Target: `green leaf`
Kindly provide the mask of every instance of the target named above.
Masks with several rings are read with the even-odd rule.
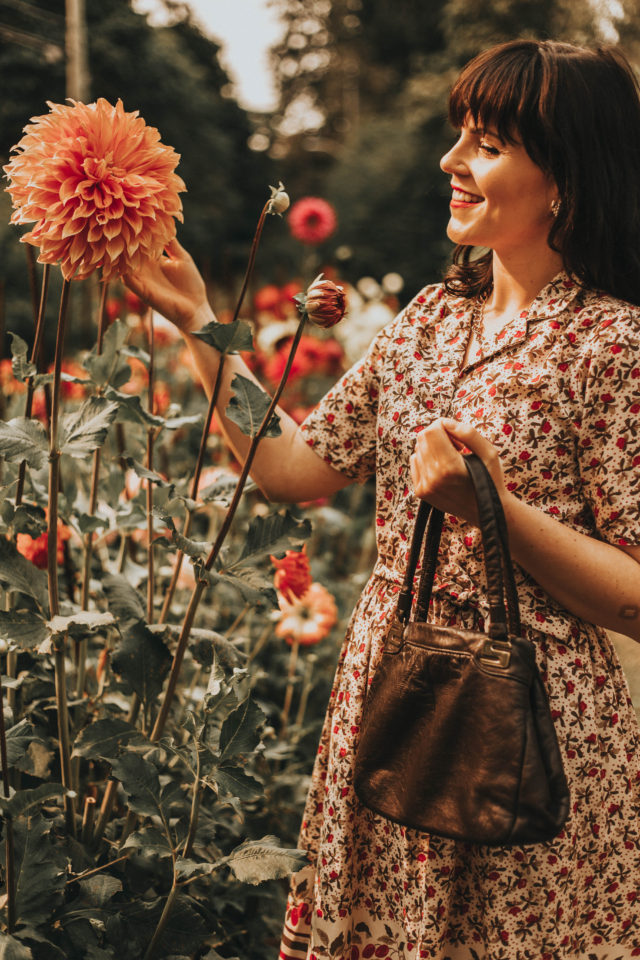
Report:
[[[130,835],[122,846],[122,849],[131,848],[141,850],[145,855],[154,854],[162,858],[167,857],[171,857],[173,853],[172,849],[165,834],[156,828],[151,826],[146,826],[135,832]]]
[[[216,768],[203,777],[203,781],[208,784],[215,783],[221,792],[244,801],[254,800],[263,795],[264,789],[261,783],[253,777],[245,773],[240,766],[229,764]]]
[[[85,458],[87,454],[100,447],[104,444],[109,427],[116,417],[118,410],[118,404],[108,401],[103,397],[91,396],[78,410],[64,418],[61,430],[60,443],[61,453],[69,455],[75,458]]]
[[[16,379],[24,381],[38,373],[35,365],[28,360],[28,344],[19,336],[13,332],[8,332],[11,339],[12,369],[13,374]]]
[[[145,743],[145,739],[138,729],[125,721],[117,718],[104,718],[89,724],[80,732],[75,741],[72,756],[77,756],[93,759],[103,758],[107,760],[111,760],[119,756],[123,748],[136,745],[141,745]]]
[[[300,544],[310,536],[312,531],[310,522],[306,519],[299,521],[287,510],[284,514],[278,513],[272,514],[266,517],[257,517],[253,519],[249,527],[246,541],[240,558],[227,569],[234,571],[235,567],[249,562],[253,563],[263,559],[272,554],[277,554]]]
[[[238,320],[233,323],[223,324],[216,321],[212,321],[198,331],[193,334],[223,354],[234,354],[247,351],[253,351],[254,347],[251,326],[246,321]]]
[[[149,761],[133,753],[126,753],[112,762],[112,775],[122,783],[130,809],[136,813],[151,816],[158,814],[161,809],[160,800],[160,784],[157,768]]]
[[[48,611],[48,591],[46,574],[19,553],[16,548],[14,543],[0,538],[0,581],[6,584],[11,589],[27,595],[33,598],[43,612]]]
[[[122,883],[117,877],[102,873],[79,881],[81,893],[82,902],[99,909],[105,907],[109,900],[122,890]]]
[[[51,636],[62,636],[67,635],[81,639],[88,635],[116,625],[116,621],[112,613],[108,612],[80,610],[68,616],[58,615],[47,622],[47,628]]]
[[[0,637],[24,649],[36,649],[47,639],[48,635],[45,619],[34,611],[18,610],[11,610],[7,612],[0,611]]]
[[[172,416],[163,421],[163,427],[166,429],[173,430],[182,429],[183,427],[190,426],[201,425],[203,421],[202,415],[199,414],[195,415],[187,415],[179,417]]]
[[[27,769],[32,765],[31,760],[27,761],[28,755],[28,749],[34,738],[34,727],[25,717],[6,731],[7,761],[9,767],[16,767],[19,769]]]
[[[229,506],[237,486],[238,478],[236,474],[228,474],[219,478],[198,492],[198,499],[204,503],[218,503],[224,506]],[[247,483],[244,488],[245,493],[252,489],[256,488],[255,483]]]
[[[235,391],[225,411],[227,416],[239,427],[242,432],[252,438],[256,436],[270,406],[271,399],[267,393],[253,381],[240,375],[235,375],[230,387]],[[271,438],[280,436],[282,432],[278,416],[274,413],[263,435]]]
[[[143,621],[146,617],[146,608],[139,594],[125,577],[119,574],[111,574],[105,576],[102,581],[102,585],[110,610],[123,626],[134,621]]]
[[[0,933],[0,960],[33,960],[33,955],[30,949],[12,936],[4,933]]]
[[[116,652],[111,658],[112,669],[120,675],[145,704],[151,703],[161,691],[164,679],[168,672],[172,658],[170,652],[158,635],[153,633],[142,622],[134,622],[124,632],[122,641]]]
[[[308,864],[306,852],[298,849],[287,849],[279,847],[279,840],[272,836],[265,836],[261,840],[253,841],[247,841],[236,848],[232,852],[225,860],[239,881],[256,885],[266,880],[286,877],[297,871]]]
[[[229,714],[222,725],[219,748],[222,762],[239,755],[253,753],[260,742],[260,732],[266,720],[266,716],[254,700],[248,696],[236,709]]]
[[[193,878],[195,876],[202,876],[209,875],[219,869],[222,864],[218,862],[200,862],[189,859],[185,859],[178,857],[175,864],[175,871],[177,879],[181,881]]]
[[[10,798],[0,797],[0,809],[4,814],[15,818],[20,816],[33,807],[39,805],[44,801],[56,797],[65,796],[68,792],[62,784],[50,783],[45,783],[33,788],[16,791]]]
[[[85,513],[79,513],[76,517],[76,525],[82,535],[95,532],[100,529],[108,528],[109,524],[109,520],[101,517],[97,515],[93,515]]]
[[[167,481],[159,474],[149,470],[141,464],[130,457],[124,457],[123,460],[126,466],[133,470],[138,477],[145,480],[149,480],[161,487],[167,487],[174,485]]]
[[[47,528],[47,522],[45,512],[42,507],[34,504],[21,504],[15,509],[12,520],[14,533],[25,533],[34,538],[39,537]]]
[[[116,419],[120,422],[128,422],[158,427],[163,426],[165,421],[162,417],[151,414],[143,405],[139,395],[132,395],[121,392],[112,387],[108,387],[105,392],[105,398],[111,402],[117,403],[118,407],[118,411]]]
[[[244,568],[239,567],[232,573],[211,571],[205,571],[202,565],[195,564],[196,579],[199,575],[206,579],[213,586],[223,583],[233,587],[238,590],[244,600],[253,605],[266,605],[276,608],[278,604],[276,591],[273,586],[273,580],[260,571],[250,567]]]
[[[99,387],[104,387],[114,379],[114,374],[119,380],[122,375],[121,371],[126,371],[126,379],[130,379],[131,373],[130,366],[125,362],[119,361],[119,356],[125,343],[129,333],[126,325],[119,320],[115,320],[109,326],[104,336],[100,353],[98,353],[97,346],[83,359],[83,367],[89,372],[94,383]]]
[[[39,470],[46,465],[48,458],[48,441],[45,429],[39,421],[23,417],[19,417],[6,422],[0,420],[0,457],[9,462],[19,463],[24,460],[32,470]]]
[[[14,824],[16,901],[16,921],[37,924],[49,921],[54,911],[62,902],[65,886],[67,861],[62,849],[54,844],[50,832],[50,825],[39,813],[18,820]],[[2,855],[4,861],[4,849]]]

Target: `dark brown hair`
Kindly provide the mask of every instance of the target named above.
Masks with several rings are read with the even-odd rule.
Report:
[[[457,129],[469,115],[479,127],[492,127],[506,141],[520,140],[533,161],[555,180],[561,205],[550,229],[548,244],[563,255],[564,268],[582,283],[640,306],[640,100],[637,81],[625,56],[614,48],[589,49],[553,41],[518,40],[496,46],[478,55],[465,67],[450,94],[449,119]],[[454,249],[453,262],[445,278],[445,289],[457,295],[472,296],[489,288],[492,278],[491,251],[480,254],[472,247],[460,245]]]

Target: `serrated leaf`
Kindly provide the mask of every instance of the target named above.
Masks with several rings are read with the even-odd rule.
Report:
[[[48,591],[46,574],[35,566],[18,552],[13,542],[0,538],[0,582],[7,584],[10,588],[33,598],[44,613],[48,610]]]
[[[266,836],[260,840],[254,841],[247,841],[236,848],[232,852],[225,860],[239,881],[256,885],[268,879],[277,879],[289,876],[309,863],[305,850],[280,848],[278,838],[271,836]]]
[[[85,610],[76,612],[68,616],[57,615],[45,624],[51,637],[69,634],[68,636],[82,638],[89,634],[94,633],[116,625],[116,621],[112,613],[108,612],[92,611]]]
[[[163,418],[150,413],[144,406],[139,395],[131,395],[119,391],[110,385],[105,392],[105,398],[111,402],[115,402],[118,406],[118,412],[115,420],[122,422],[129,422],[141,424],[148,426],[162,427],[165,422]]]
[[[19,463],[24,460],[32,470],[39,470],[46,465],[48,458],[48,441],[45,429],[39,421],[23,417],[19,417],[6,422],[0,420],[0,457],[8,462]]]
[[[122,458],[125,465],[134,471],[137,476],[142,479],[151,481],[159,486],[166,487],[172,486],[174,485],[167,481],[159,474],[149,470],[131,457]]]
[[[264,791],[263,785],[253,777],[245,773],[240,766],[229,764],[212,769],[202,780],[206,783],[215,783],[221,792],[244,801],[254,800],[263,795]]]
[[[246,321],[238,320],[233,323],[223,324],[213,320],[194,334],[194,335],[223,354],[234,354],[247,351],[253,351],[254,347],[251,326]]]
[[[0,797],[0,809],[3,814],[16,818],[20,816],[33,807],[39,805],[46,800],[66,795],[68,792],[62,784],[50,783],[45,783],[33,788],[16,791],[10,798]]]
[[[233,757],[254,752],[260,741],[260,731],[266,720],[266,716],[256,702],[248,696],[239,706],[226,717],[221,729],[219,749],[221,762],[223,763]]]
[[[128,330],[125,324],[116,319],[109,326],[105,333],[99,354],[96,346],[84,359],[83,364],[84,368],[89,372],[94,383],[99,387],[105,387],[109,381],[113,381],[114,377],[120,378],[122,368],[126,366],[127,380],[132,375],[129,365],[125,362],[119,361],[119,356],[128,336]]]
[[[141,814],[151,816],[158,814],[160,810],[160,784],[157,768],[149,761],[133,753],[126,753],[112,762],[112,775],[121,782],[127,798],[128,805],[132,811]]]
[[[61,429],[60,440],[60,447],[61,453],[77,458],[85,458],[90,453],[104,444],[109,427],[116,417],[118,410],[118,404],[108,401],[103,397],[91,396],[78,410],[64,418]]]
[[[31,951],[28,947],[12,936],[4,933],[0,933],[0,960],[33,960],[33,955]]]
[[[195,876],[204,876],[212,873],[221,867],[219,863],[203,862],[199,862],[189,859],[185,859],[178,857],[175,864],[175,871],[177,879],[181,881],[187,880]]]
[[[239,567],[232,573],[224,571],[219,572],[211,570],[206,572],[201,566],[195,565],[196,577],[202,576],[213,586],[223,583],[233,587],[238,590],[244,600],[253,605],[261,605],[265,604],[275,609],[278,605],[277,594],[273,586],[273,580],[262,572],[251,567]]]
[[[84,535],[95,532],[100,529],[107,528],[109,525],[109,521],[100,517],[101,516],[83,513],[79,513],[76,517],[76,524],[81,534]]]
[[[135,621],[143,621],[146,617],[146,608],[139,594],[125,577],[119,574],[110,574],[105,576],[102,581],[102,587],[108,603],[110,610],[123,626]]]
[[[163,426],[165,429],[174,430],[181,429],[186,426],[202,425],[203,419],[202,414],[196,414],[194,415],[187,415],[179,417],[171,416],[163,421]]]
[[[15,509],[12,519],[13,528],[15,533],[25,533],[34,538],[39,537],[47,528],[47,522],[45,512],[42,507],[32,504],[21,504]]]
[[[132,848],[142,850],[144,854],[151,853],[163,857],[171,857],[173,852],[166,835],[156,828],[151,826],[146,826],[135,832],[130,835],[122,846],[122,849]]]
[[[238,478],[235,474],[230,474],[219,478],[198,492],[198,500],[204,503],[218,503],[224,506],[229,506],[237,486]],[[244,491],[246,493],[256,488],[255,482],[245,484]]]
[[[299,521],[287,510],[285,513],[277,513],[262,517],[256,517],[251,521],[243,550],[239,559],[227,569],[234,571],[236,567],[249,562],[253,563],[266,558],[270,555],[279,553],[298,545],[308,538],[312,531],[310,522],[306,519]]]
[[[116,877],[106,874],[99,874],[79,881],[82,902],[98,908],[103,908],[108,902],[114,896],[122,890],[122,882]]]
[[[121,676],[146,705],[150,703],[161,693],[164,679],[168,672],[172,658],[170,652],[158,635],[150,631],[143,622],[134,622],[124,631],[122,640],[111,660],[112,669]]]
[[[18,610],[11,610],[6,612],[0,610],[0,637],[24,649],[36,649],[48,636],[45,619],[34,611]]]
[[[6,731],[7,761],[9,768],[14,767],[29,773],[33,767],[33,762],[28,753],[29,747],[35,738],[35,731],[31,722],[24,718]]]
[[[101,758],[111,760],[119,756],[123,748],[145,743],[145,739],[138,729],[125,721],[117,718],[103,718],[88,725],[80,732],[75,741],[72,756],[77,756],[93,759]]]
[[[40,814],[36,813],[28,817],[18,819],[14,824],[16,904],[16,922],[37,924],[49,920],[57,906],[62,902],[66,880],[66,857],[61,848],[53,843],[50,834],[50,825]],[[4,861],[4,848],[1,855]]]
[[[225,411],[227,417],[235,423],[245,435],[253,438],[257,436],[262,422],[268,411],[271,401],[269,395],[252,380],[237,374],[231,382],[231,387],[234,392]],[[262,436],[271,438],[280,436],[282,432],[279,419],[275,412]]]
[[[13,332],[8,332],[11,339],[12,369],[14,377],[19,380],[25,381],[30,377],[34,376],[37,372],[36,366],[28,360],[28,345],[20,336]]]

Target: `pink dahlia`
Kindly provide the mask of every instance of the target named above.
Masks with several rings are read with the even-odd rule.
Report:
[[[284,595],[285,599],[290,600],[303,597],[311,586],[311,574],[309,561],[304,545],[301,551],[287,550],[284,557],[279,559],[273,556],[269,557],[276,570],[274,578],[274,584],[277,590]]]
[[[11,223],[36,225],[20,239],[40,248],[39,262],[52,264],[60,262],[64,278],[83,279],[102,266],[104,280],[137,270],[145,259],[157,259],[176,232],[174,217],[182,220],[182,205],[178,195],[186,186],[174,171],[180,156],[170,147],[161,143],[158,131],[133,112],[127,114],[120,99],[115,106],[102,99],[90,105],[71,100],[71,105],[49,103],[50,113],[31,119],[5,170],[15,211]]]
[[[337,218],[334,208],[324,199],[310,196],[305,197],[294,203],[288,216],[288,224],[292,235],[302,243],[313,245],[322,243],[333,234],[337,226]]]

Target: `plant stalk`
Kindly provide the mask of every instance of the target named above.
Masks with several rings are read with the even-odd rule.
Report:
[[[298,641],[294,641],[291,648],[288,670],[287,683],[283,707],[281,717],[281,729],[280,733],[281,737],[286,736],[288,720],[292,702],[293,692],[299,649],[300,645]]]
[[[44,331],[44,323],[50,274],[50,264],[45,264],[43,268],[40,299],[36,315],[36,325],[31,356],[31,363],[37,366],[41,350]],[[16,492],[15,503],[16,507],[21,504],[23,495],[26,472],[26,461],[22,461],[19,468],[18,482]],[[29,419],[32,414],[34,391],[35,393],[34,377],[29,377],[27,383],[27,389],[25,411],[24,416]]]
[[[252,439],[231,503],[216,539],[204,565],[205,571],[210,571],[219,554],[236,512],[259,444],[268,427],[287,380],[307,317],[303,314],[293,340],[287,362],[280,381],[267,411],[255,435]],[[150,738],[154,743],[159,739],[163,732],[177,685],[182,662],[199,603],[207,584],[206,577],[198,580],[185,615],[182,631],[175,651],[166,691]]]
[[[157,926],[151,941],[144,955],[143,960],[152,960],[153,956],[166,926],[179,890],[174,873],[174,881]]]
[[[154,534],[153,513],[153,481],[148,478],[146,492],[147,523],[148,555],[147,606],[147,623],[152,624],[154,617],[154,582],[155,578],[153,538]],[[149,352],[150,356],[148,390],[148,408],[151,415],[154,411],[154,396],[155,350],[153,314],[150,309],[148,313],[149,329]],[[153,460],[155,429],[150,425],[147,432],[147,445],[146,466],[149,471],[153,471]]]
[[[16,918],[15,899],[15,868],[13,822],[11,816],[6,816],[5,821],[6,882],[7,906],[7,920],[8,932],[12,933],[15,927]],[[4,700],[2,683],[0,678],[0,757],[2,765],[2,773],[4,793],[5,798],[10,798],[10,790],[6,735],[4,716]]]
[[[98,819],[93,834],[93,840],[94,844],[98,843],[102,838],[110,817],[117,793],[118,785],[118,781],[114,780],[109,780],[105,789]],[[131,699],[129,712],[127,716],[127,722],[131,725],[135,724],[141,706],[141,702],[137,694],[134,694]]]
[[[182,856],[185,858],[190,858],[197,827],[198,817],[203,791],[203,787],[200,781],[200,773],[201,767],[200,750],[196,742],[196,767],[188,833],[186,839]]]
[[[70,285],[70,281],[64,280],[61,295],[56,341],[50,427],[49,462],[47,573],[48,577],[49,613],[51,619],[59,614],[58,572],[57,562],[59,470],[60,452],[57,445],[60,408],[61,370]],[[55,650],[55,681],[62,783],[67,790],[72,790],[70,755],[69,722],[67,704],[65,656],[66,633]],[[66,793],[64,801],[66,826],[71,835],[75,837],[75,799]]]

